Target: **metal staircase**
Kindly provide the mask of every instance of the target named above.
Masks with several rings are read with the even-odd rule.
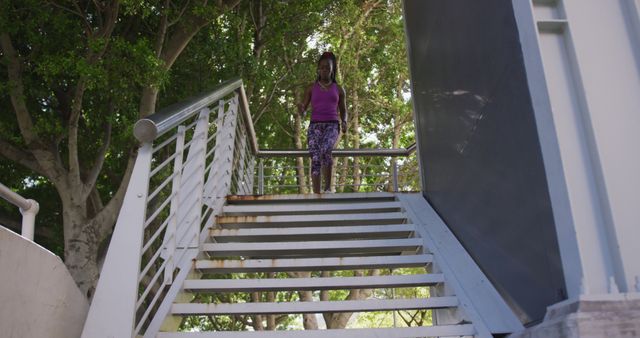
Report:
[[[389,288],[432,287],[434,295],[448,288],[446,275],[438,271],[437,257],[420,236],[419,225],[414,223],[394,193],[356,193],[352,194],[259,196],[230,196],[215,225],[210,228],[208,240],[202,245],[202,255],[195,262],[191,276],[182,283],[181,300],[197,299],[196,293],[260,292],[314,290],[335,290]],[[476,309],[469,306],[463,308],[455,292],[448,295],[414,299],[373,299],[359,300],[271,302],[224,304],[213,304],[175,301],[170,305],[169,316],[271,315],[278,314],[415,310],[433,309],[433,319],[440,317],[440,324],[432,326],[360,329],[280,331],[270,332],[217,332],[199,333],[159,332],[155,337],[169,338],[182,337],[429,337],[491,336],[485,322],[471,322]],[[279,272],[381,269],[385,271],[404,267],[425,267],[425,273],[407,275],[375,274],[351,277],[272,278],[220,279],[206,277],[248,272],[251,277],[260,273]],[[168,323],[181,322],[172,317]]]
[[[215,224],[210,230],[210,236],[202,248],[204,256],[195,263],[195,275],[261,272],[391,269],[401,267],[429,267],[434,257],[424,248],[422,239],[416,236],[416,227],[407,216],[393,194],[288,195],[255,197],[230,196]],[[260,315],[306,313],[382,311],[453,308],[458,307],[458,299],[454,296],[419,299],[385,299],[301,302],[212,304],[174,302],[169,313],[175,316],[202,315]],[[183,292],[192,293],[323,290],[414,287],[419,286],[435,286],[445,282],[442,273],[430,274],[347,277],[280,278],[252,279],[186,279],[183,284]],[[467,336],[477,332],[472,324],[411,328],[323,331],[322,337],[377,336],[382,337]],[[159,333],[156,337],[250,337],[263,334],[254,332],[214,332],[209,334],[173,333]],[[315,337],[321,333],[308,330],[270,333],[269,337]]]
[[[251,195],[264,190],[264,172],[261,164],[256,175],[256,159],[271,156],[303,156],[305,151],[263,151],[258,148],[241,80],[234,80],[223,84],[213,92],[160,112],[136,124],[135,133],[141,144],[132,176],[110,245],[83,332],[82,337],[216,337],[483,337],[518,331],[523,326],[421,194],[380,192],[332,194]],[[176,332],[184,317],[197,316],[352,313],[427,309],[432,314],[433,326],[351,329],[239,332]],[[233,293],[325,291],[428,287],[430,297],[344,300],[304,299],[309,301],[280,301],[225,303],[208,301],[200,295]],[[412,150],[386,150],[343,150],[343,156],[404,156]],[[388,273],[392,270],[417,266],[421,271],[410,274]],[[396,179],[385,187],[399,187]],[[333,276],[327,271],[341,271],[340,276]]]

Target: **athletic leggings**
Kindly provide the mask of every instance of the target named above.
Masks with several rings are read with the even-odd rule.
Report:
[[[308,146],[312,161],[311,166],[312,175],[320,175],[322,165],[328,168],[333,165],[332,155],[332,151],[339,133],[339,123],[331,121],[329,122],[311,122],[307,132]]]

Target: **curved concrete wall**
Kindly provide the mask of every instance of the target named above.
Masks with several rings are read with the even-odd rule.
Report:
[[[405,14],[419,155],[425,196],[519,316],[524,323],[532,323],[543,319],[547,306],[564,299],[566,295],[562,269],[548,189],[519,37],[511,0],[405,0]]]
[[[68,338],[79,337],[82,329],[89,306],[87,301],[78,288],[60,258],[37,244],[27,240],[0,225],[0,336],[7,338]]]

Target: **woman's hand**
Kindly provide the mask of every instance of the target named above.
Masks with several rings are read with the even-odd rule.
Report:
[[[347,129],[347,124],[346,120],[342,120],[341,123],[341,130],[343,134],[346,133]]]

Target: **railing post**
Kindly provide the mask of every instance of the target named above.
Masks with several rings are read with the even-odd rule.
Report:
[[[33,241],[35,225],[35,217],[39,210],[39,204],[35,200],[29,199],[25,199],[4,185],[0,183],[0,197],[1,197],[18,207],[23,216],[22,221],[22,226],[21,235],[27,239]]]
[[[172,198],[169,217],[171,218],[167,227],[164,244],[164,256],[167,260],[164,277],[165,284],[171,284],[173,280],[173,273],[175,266],[175,262],[174,257],[176,249],[176,236],[178,217],[178,208],[180,204],[180,189],[182,178],[183,155],[184,151],[185,135],[186,129],[184,125],[178,126],[176,142],[176,156],[174,160],[174,176],[172,184]]]
[[[33,241],[34,237],[35,225],[35,218],[39,210],[39,204],[35,200],[29,199],[26,201],[29,202],[30,206],[27,210],[22,208],[19,209],[22,215],[22,228],[21,235],[28,240]]]
[[[146,204],[148,193],[150,170],[151,172],[152,147],[151,143],[144,143],[139,150],[120,213],[111,239],[110,248],[107,253],[98,283],[86,321],[81,338],[114,337],[131,337],[135,327],[136,304],[138,297],[138,277],[140,269],[146,214]]]
[[[392,161],[393,180],[393,184],[394,192],[398,192],[399,188],[398,181],[398,165],[396,160]]]
[[[263,195],[264,193],[264,161],[261,157],[259,163],[258,182],[258,193],[259,195]]]
[[[236,130],[238,109],[239,109],[238,97],[237,95],[229,101],[229,107],[225,111],[225,101],[221,100],[219,103],[217,124],[216,147],[212,164],[205,188],[205,194],[208,198],[207,204],[213,209],[213,214],[218,214],[222,208],[225,199],[230,190],[233,166],[233,158],[235,143]]]

